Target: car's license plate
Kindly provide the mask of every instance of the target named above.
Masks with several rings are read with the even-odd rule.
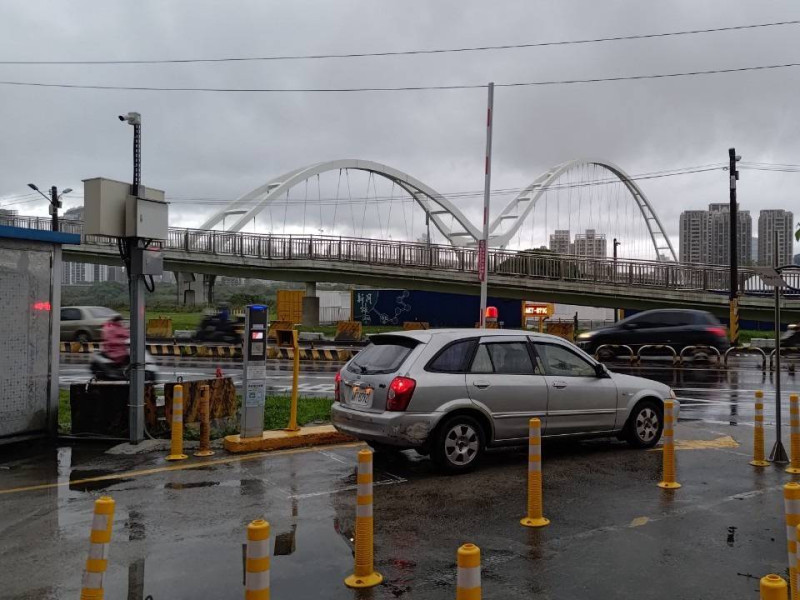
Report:
[[[366,388],[362,389],[357,387],[353,387],[352,391],[351,400],[350,404],[366,406],[371,403],[371,398],[372,388]]]

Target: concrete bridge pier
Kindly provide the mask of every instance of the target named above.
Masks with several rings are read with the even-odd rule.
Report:
[[[308,326],[315,327],[319,325],[319,313],[320,299],[317,297],[316,282],[306,282],[305,294],[302,301],[302,318],[301,322],[303,326]]]
[[[209,275],[205,274],[201,276],[193,273],[179,272],[174,272],[177,292],[177,303],[186,306],[194,306],[198,304],[213,305],[214,301],[214,287],[217,275]]]

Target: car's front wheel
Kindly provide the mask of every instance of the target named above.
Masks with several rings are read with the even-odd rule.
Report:
[[[650,448],[655,446],[660,439],[663,431],[663,406],[654,400],[644,400],[636,405],[629,418],[626,427],[625,438],[630,445],[636,448]]]
[[[447,472],[458,473],[469,471],[475,466],[484,449],[485,443],[484,431],[478,421],[467,415],[457,415],[448,419],[438,428],[436,438],[431,449],[431,458],[437,467]]]

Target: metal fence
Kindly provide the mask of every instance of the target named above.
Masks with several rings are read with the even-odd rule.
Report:
[[[176,228],[170,228],[167,240],[153,244],[164,249],[211,256],[237,256],[270,260],[303,260],[357,263],[368,265],[407,267],[444,271],[477,273],[478,249],[423,243],[327,236],[258,234]],[[517,251],[496,249],[489,251],[489,274],[514,277],[559,280],[631,287],[726,292],[729,284],[729,270],[727,266],[621,259],[606,259],[554,254],[546,251]],[[0,218],[0,224],[37,229],[50,229],[50,218],[11,216]],[[766,288],[752,269],[740,268],[740,288],[760,294],[770,293],[770,288]],[[103,236],[83,236],[83,245],[116,246],[116,239]],[[65,232],[82,233],[82,221],[60,220],[60,228]],[[787,282],[794,287],[800,287],[800,273],[786,273]]]

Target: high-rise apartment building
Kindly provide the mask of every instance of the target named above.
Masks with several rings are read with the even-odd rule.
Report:
[[[794,242],[794,217],[792,212],[781,209],[760,210],[758,222],[758,250],[759,264],[766,265],[772,265],[774,260],[775,246],[775,234],[777,233],[777,255],[779,265],[786,265],[792,263]]]
[[[701,263],[727,265],[730,261],[730,213],[728,204],[716,203],[709,205],[708,211],[684,211],[680,218],[680,261],[688,263]],[[749,212],[739,210],[737,217],[737,252],[740,265],[752,264],[752,218]]]
[[[549,250],[558,254],[572,254],[573,250],[569,230],[555,230],[555,232],[549,236]]]
[[[576,234],[574,244],[574,254],[580,256],[596,258],[606,258],[607,254],[607,242],[605,234],[597,234],[594,229],[587,229],[584,234]]]
[[[704,210],[689,210],[681,213],[680,217],[679,240],[679,260],[684,263],[704,263],[708,261],[709,212]]]

